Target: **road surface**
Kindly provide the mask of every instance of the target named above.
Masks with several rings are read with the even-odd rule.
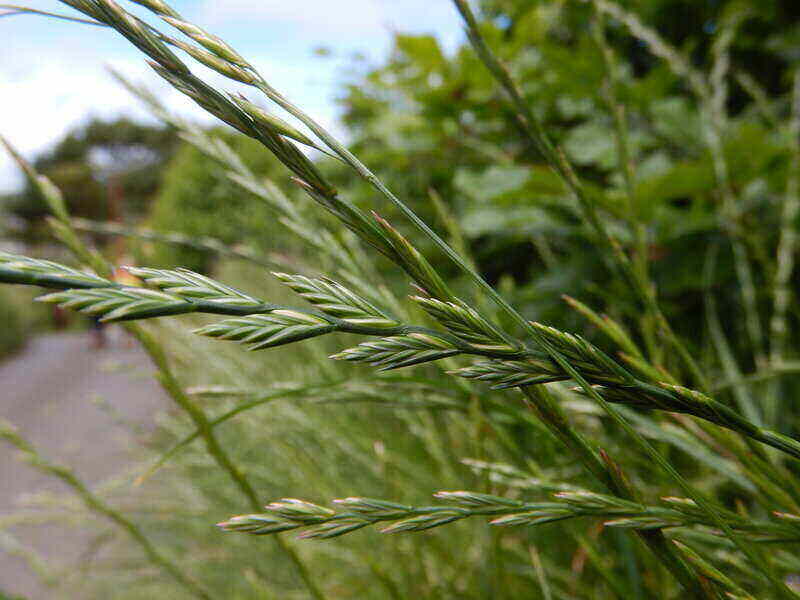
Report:
[[[0,417],[9,421],[47,457],[71,467],[87,484],[95,484],[133,464],[132,451],[137,436],[121,422],[118,416],[145,427],[152,424],[154,414],[168,406],[168,400],[152,378],[152,367],[141,350],[120,337],[112,340],[111,347],[100,350],[90,350],[86,333],[46,334],[33,339],[21,353],[0,364]],[[68,492],[66,486],[20,462],[15,451],[0,441],[0,519],[21,508],[23,495],[39,491]],[[88,537],[75,528],[25,525],[7,530],[18,540],[63,567],[76,560],[88,544]],[[55,592],[41,584],[23,560],[9,555],[0,548],[0,591],[34,600],[54,598]],[[98,397],[115,409],[110,411],[97,402]],[[122,336],[121,331],[110,332]]]

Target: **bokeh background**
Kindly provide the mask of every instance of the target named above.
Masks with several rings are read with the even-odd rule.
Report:
[[[181,0],[173,4],[186,18],[227,40],[278,89],[336,134],[433,228],[453,241],[526,317],[583,334],[614,353],[607,339],[561,299],[568,293],[628,327],[655,362],[674,368],[677,359],[662,348],[624,281],[616,277],[571,196],[524,136],[497,85],[470,49],[453,6],[445,0],[361,0],[323,1]],[[109,69],[151,90],[170,111],[226,141],[258,176],[270,179],[294,200],[301,196],[283,168],[262,147],[221,125],[159,79],[130,45],[111,31],[32,15],[0,17],[0,132],[61,189],[84,238],[116,263],[191,268],[273,301],[295,301],[260,265],[217,251],[221,247],[314,274],[336,272],[337,262],[284,227],[265,204],[227,179],[223,169],[154,116],[110,74]],[[706,138],[703,109],[683,78],[613,19],[605,23],[605,35],[618,60],[618,97],[629,123],[634,199],[629,202],[608,105],[608,73],[592,32],[593,12],[587,3],[555,0],[481,0],[481,23],[490,42],[521,84],[523,94],[553,139],[563,146],[626,252],[643,252],[629,224],[646,223],[645,260],[667,316],[712,378],[722,378],[718,331],[726,336],[727,355],[744,375],[759,371],[767,343],[749,338],[742,297]],[[199,339],[188,331],[202,320],[182,316],[149,326],[176,363],[182,381],[212,415],[231,409],[244,397],[287,388],[302,391],[227,423],[218,432],[265,501],[289,495],[320,501],[356,494],[425,504],[435,490],[470,487],[525,496],[524,486],[462,462],[464,458],[513,466],[519,478],[538,476],[580,481],[574,461],[521,409],[497,408],[511,393],[485,398],[472,387],[453,386],[438,366],[418,367],[403,381],[370,379],[371,371],[325,360],[344,340],[323,340],[261,353]],[[89,322],[34,305],[30,289],[0,289],[0,415],[16,422],[45,451],[69,464],[220,598],[306,598],[280,552],[267,540],[221,535],[210,525],[247,508],[199,444],[188,446],[139,487],[132,481],[192,428],[150,380],[150,364],[121,331],[109,328],[99,341],[88,330]],[[543,597],[536,565],[545,562],[557,598],[669,597],[677,593],[662,576],[635,576],[628,539],[576,524],[565,537],[556,526],[497,534],[480,523],[461,523],[446,533],[387,539],[366,530],[335,543],[299,544],[298,551],[337,598],[466,598]],[[768,321],[780,211],[791,172],[793,141],[788,131],[793,73],[800,67],[800,5],[790,0],[648,0],[621,3],[682,52],[699,71],[710,72],[715,37],[734,15],[743,14],[730,47],[723,152],[738,200],[735,217],[752,266],[757,316]],[[81,506],[64,488],[31,474],[5,451],[0,457],[0,596],[36,598],[183,598],[183,592],[148,563],[123,535]],[[47,226],[48,209],[5,154],[0,156],[1,248],[58,260],[69,260]],[[643,421],[637,423],[686,473],[729,503],[746,502],[748,489],[725,462],[663,435]],[[410,233],[397,211],[376,198],[372,189],[334,160],[311,152],[319,167],[344,195],[364,209],[375,209]],[[575,422],[613,451],[627,452],[624,439],[593,406],[565,392]],[[797,377],[782,380],[783,400],[765,412],[768,424],[790,435],[798,431]],[[641,457],[631,457],[630,477],[647,482],[654,497],[674,492]],[[413,239],[461,294],[482,303],[447,260]],[[377,257],[372,265],[384,286],[402,299],[409,291],[407,281]],[[243,90],[200,66],[196,72],[227,91]],[[27,7],[69,13],[58,1],[30,0]],[[787,318],[791,336],[797,331],[799,313],[793,305]],[[331,221],[319,216],[320,230],[331,230]]]

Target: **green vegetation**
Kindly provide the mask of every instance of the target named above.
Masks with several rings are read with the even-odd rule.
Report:
[[[22,312],[10,296],[6,290],[0,297],[0,318],[4,325],[0,333],[0,357],[17,350],[23,343],[25,338],[26,324]]]
[[[675,2],[649,2],[640,15],[612,2],[484,2],[477,16],[465,0],[454,0],[469,42],[448,56],[431,37],[398,36],[392,59],[349,87],[343,101],[353,141],[347,148],[284,97],[227,43],[187,21],[160,0],[137,0],[155,17],[148,26],[111,0],[69,0],[64,3],[121,34],[149,57],[156,73],[240,134],[201,129],[169,113],[143,86],[122,82],[185,141],[166,175],[148,224],[154,231],[105,228],[107,232],[173,243],[157,262],[131,270],[143,286],[129,288],[111,280],[112,265],[79,236],[63,193],[20,158],[32,188],[52,213],[51,231],[71,252],[77,266],[0,253],[0,282],[49,288],[40,300],[124,324],[148,352],[175,410],[160,416],[133,493],[125,477],[91,491],[69,468],[43,456],[8,424],[0,434],[38,468],[66,482],[78,498],[40,497],[35,520],[81,515],[108,543],[107,560],[59,574],[60,589],[86,597],[369,598],[797,598],[799,514],[797,391],[796,230],[800,197],[800,73],[791,49],[798,30],[779,1],[684,7],[691,26],[675,29]],[[173,47],[250,89],[247,98],[224,93],[195,76]],[[300,122],[306,134],[266,113],[251,101],[263,96]],[[329,156],[312,162],[296,143],[322,148]],[[178,42],[165,22],[188,37]]]

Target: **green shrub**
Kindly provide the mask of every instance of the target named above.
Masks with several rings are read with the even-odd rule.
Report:
[[[20,349],[31,333],[33,321],[30,304],[9,289],[2,289],[0,293],[0,322],[2,326],[0,330],[0,359]]]

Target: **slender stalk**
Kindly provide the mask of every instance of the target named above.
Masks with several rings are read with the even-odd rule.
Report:
[[[71,22],[76,23],[98,26],[102,27],[106,25],[93,20],[74,17],[57,13],[39,10],[23,6],[8,4],[0,4],[0,18],[10,16],[28,14],[48,17]]]
[[[784,375],[792,375],[800,373],[800,362],[794,361],[784,361],[779,364],[773,366],[756,372],[720,382],[714,386],[714,392],[724,391],[740,385],[749,385],[754,383],[758,383],[780,377]]]
[[[712,276],[716,263],[717,246],[709,252],[705,262],[704,271],[704,281],[706,290],[704,295],[706,319],[712,343],[724,372],[729,380],[741,379],[741,374],[733,352],[728,342],[719,319],[716,302],[711,289]],[[759,423],[761,418],[747,386],[735,386],[732,391],[741,411],[754,423]]]
[[[800,209],[800,69],[794,72],[792,91],[791,114],[789,123],[790,147],[791,156],[786,179],[786,189],[780,217],[780,235],[777,250],[777,268],[773,283],[773,312],[770,324],[770,352],[769,363],[772,368],[779,368],[783,362],[788,336],[787,312],[792,293],[789,284],[794,267],[797,244],[796,220]],[[774,382],[770,386],[770,396],[774,404],[778,385]],[[774,422],[774,411],[772,417],[769,422]]]
[[[631,217],[635,247],[633,270],[637,277],[647,289],[653,290],[651,295],[656,296],[655,288],[648,272],[648,240],[647,227],[640,217],[635,187],[635,170],[629,143],[629,131],[624,108],[618,99],[618,89],[620,85],[620,77],[616,57],[606,38],[602,12],[595,10],[592,26],[593,36],[600,50],[607,76],[604,97],[614,124],[615,142],[617,149],[618,167],[623,176],[627,198],[627,212]],[[651,358],[656,364],[660,364],[661,351],[650,333],[650,322],[658,321],[660,311],[653,313],[653,306],[658,303],[647,303],[646,310],[639,323]]]
[[[239,248],[210,237],[194,238],[178,232],[171,232],[165,233],[142,227],[127,227],[118,223],[97,221],[80,218],[72,218],[71,225],[78,231],[97,233],[110,236],[120,236],[157,242],[172,245],[190,248],[247,261],[268,269],[285,269],[293,266],[277,254],[273,254],[266,258],[248,248]]]

